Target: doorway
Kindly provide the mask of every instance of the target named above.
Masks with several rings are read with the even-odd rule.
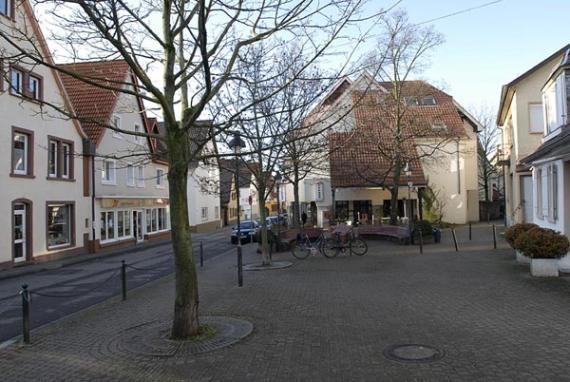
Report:
[[[533,218],[533,193],[532,176],[521,176],[521,189],[522,187],[521,194],[522,198],[521,202],[523,211],[523,223],[532,223],[534,219]]]
[[[141,210],[133,210],[133,233],[137,243],[143,241],[143,211]]]
[[[13,259],[14,263],[25,262],[28,256],[29,242],[28,233],[27,208],[25,203],[17,203],[13,205],[13,222],[12,226],[13,234]]]

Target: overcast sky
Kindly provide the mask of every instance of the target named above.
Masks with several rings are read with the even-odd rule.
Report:
[[[446,43],[434,52],[431,66],[424,76],[437,84],[444,83],[446,89],[457,100],[466,107],[477,106],[485,102],[494,108],[498,107],[500,87],[518,76],[554,52],[570,42],[570,35],[568,30],[570,11],[570,0],[503,0],[496,4],[433,22],[433,26],[446,37]],[[404,0],[401,6],[407,10],[412,22],[422,22],[460,10],[488,3],[491,0]]]

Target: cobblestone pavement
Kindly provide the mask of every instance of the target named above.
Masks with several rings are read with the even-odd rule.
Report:
[[[288,254],[279,254],[276,259],[293,261],[295,266],[282,270],[244,273],[244,288],[236,287],[235,254],[221,256],[199,271],[202,314],[249,319],[255,326],[253,333],[244,340],[227,348],[197,355],[156,356],[140,354],[120,341],[125,330],[156,320],[169,320],[172,304],[173,281],[171,277],[159,280],[131,292],[128,301],[111,300],[33,332],[33,345],[13,346],[0,351],[0,368],[3,381],[349,381],[557,381],[570,380],[567,368],[570,349],[570,333],[568,329],[570,283],[568,278],[550,279],[533,279],[525,266],[516,264],[512,251],[504,249],[493,250],[488,241],[474,240],[463,244],[459,254],[448,244],[426,246],[424,255],[417,254],[417,247],[403,247],[387,242],[370,242],[370,251],[365,257],[347,256],[329,260],[319,255],[300,262]],[[390,345],[411,343],[433,346],[445,353],[439,361],[427,364],[406,364],[386,359],[382,352]],[[259,260],[250,246],[246,252],[246,263]]]

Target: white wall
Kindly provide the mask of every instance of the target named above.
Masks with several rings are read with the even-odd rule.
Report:
[[[188,173],[188,202],[190,225],[194,226],[216,222],[220,222],[221,216],[221,212],[219,194],[219,168],[214,164],[205,165],[201,160],[198,166]],[[207,217],[202,217],[202,208],[207,208]]]

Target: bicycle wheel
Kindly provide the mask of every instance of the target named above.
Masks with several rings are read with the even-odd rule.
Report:
[[[291,252],[295,258],[300,259],[305,259],[310,255],[311,251],[311,247],[310,242],[309,243],[306,239],[302,239],[292,244],[291,251]]]
[[[367,244],[364,240],[358,237],[350,240],[350,245],[349,243],[351,253],[356,254],[354,255],[362,256],[366,254],[368,249]]]
[[[332,258],[336,257],[339,251],[339,248],[336,242],[337,241],[332,238],[325,238],[322,244],[321,248],[321,252],[324,256],[328,258]]]

